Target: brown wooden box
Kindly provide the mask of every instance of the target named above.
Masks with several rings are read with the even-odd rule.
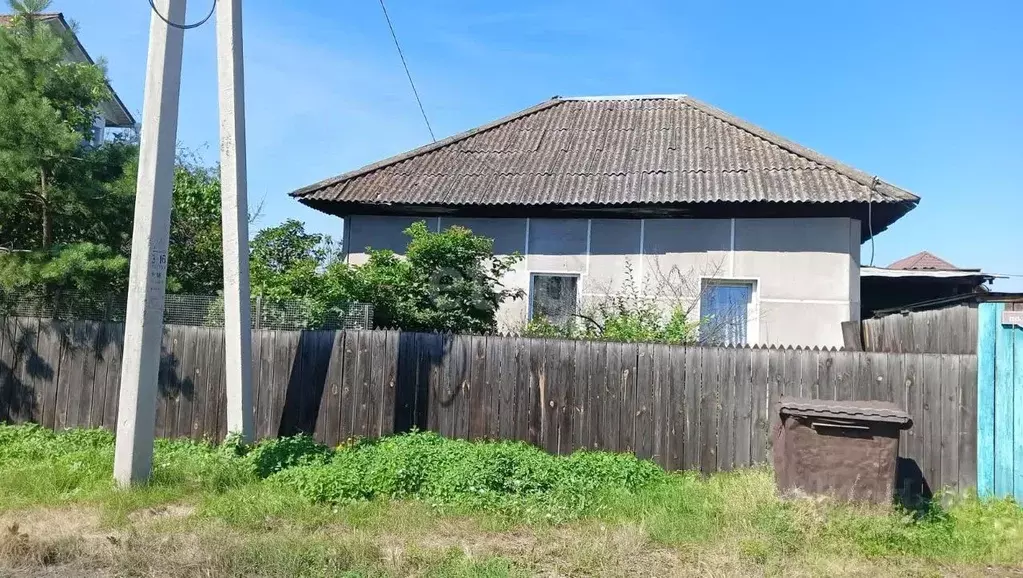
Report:
[[[781,495],[827,495],[843,500],[887,504],[893,500],[900,430],[912,427],[911,416],[893,403],[873,401],[834,401],[788,398],[781,398],[776,405],[777,419],[773,437],[773,454],[776,482]]]

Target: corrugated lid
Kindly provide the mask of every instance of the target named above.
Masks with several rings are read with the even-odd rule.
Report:
[[[777,409],[780,414],[797,416],[838,418],[895,423],[908,427],[912,424],[911,416],[894,403],[881,401],[869,400],[846,401],[826,400],[787,397],[778,399]]]

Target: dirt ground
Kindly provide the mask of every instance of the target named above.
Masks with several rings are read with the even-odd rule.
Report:
[[[289,527],[241,530],[197,519],[191,506],[169,506],[135,512],[125,524],[105,524],[101,512],[87,508],[42,509],[0,514],[0,577],[91,578],[122,576],[186,577],[237,576],[542,576],[549,577],[592,576],[626,577],[685,576],[864,576],[1023,576],[1023,568],[945,567],[909,561],[873,560],[853,556],[837,559],[805,557],[789,560],[755,560],[737,543],[668,548],[652,542],[642,527],[626,525],[609,527],[593,523],[536,529],[489,529],[469,519],[443,519],[421,531],[414,528],[362,528],[345,526],[312,528]]]

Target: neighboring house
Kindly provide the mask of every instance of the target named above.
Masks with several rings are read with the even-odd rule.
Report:
[[[862,315],[863,319],[894,312],[930,309],[964,301],[956,297],[988,292],[986,284],[991,282],[996,276],[984,273],[979,269],[965,269],[957,267],[927,251],[923,251],[895,262],[886,267],[862,267],[861,274]]]
[[[100,113],[95,122],[91,141],[97,143],[102,142],[106,128],[130,128],[135,126],[135,120],[116,93],[110,88],[113,98],[101,105]],[[79,40],[72,27],[64,17],[62,13],[42,13],[37,16],[41,21],[45,22],[59,32],[64,34],[68,34],[73,41],[68,58],[75,62],[95,63]],[[7,25],[14,16],[8,15],[0,15],[0,26]]]
[[[622,289],[630,265],[634,279],[650,294],[656,293],[662,276],[673,269],[691,283],[696,316],[726,321],[728,342],[743,343],[842,346],[841,322],[860,318],[860,243],[891,225],[918,204],[915,195],[785,139],[686,95],[555,98],[494,122],[292,192],[305,205],[344,218],[344,244],[351,264],[365,261],[364,247],[403,250],[407,240],[401,231],[412,222],[425,219],[435,230],[458,224],[494,239],[498,254],[521,253],[525,258],[505,280],[505,285],[526,290],[526,299],[503,305],[499,318],[504,328],[521,327],[532,314],[544,313],[557,318]]]

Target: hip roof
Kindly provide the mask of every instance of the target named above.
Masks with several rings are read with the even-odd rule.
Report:
[[[499,120],[292,192],[299,200],[324,210],[334,203],[351,207],[381,205],[456,207],[558,206],[565,207],[692,204],[697,203],[784,203],[791,204],[856,203],[902,205],[876,232],[915,206],[919,196],[783,138],[684,94],[630,97],[554,98]]]

